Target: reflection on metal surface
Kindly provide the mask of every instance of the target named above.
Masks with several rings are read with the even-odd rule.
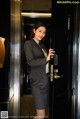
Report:
[[[79,9],[79,36],[78,41],[79,45],[78,58],[78,119],[80,119],[80,7]]]
[[[9,95],[10,99],[9,100],[14,103],[13,104],[12,107],[11,104],[13,103],[10,103],[9,108],[9,110],[11,110],[11,107],[13,108],[12,112],[11,111],[9,112],[12,113],[12,114],[8,114],[10,115],[14,117],[14,116],[18,117],[20,113],[19,111],[20,109],[20,68],[21,54],[20,56],[21,52],[21,48],[20,50],[21,42],[21,0],[11,0],[11,32],[10,36],[11,34],[10,49],[10,90]]]
[[[0,38],[0,68],[3,68],[4,61],[5,55],[5,45],[4,44],[5,38],[1,37]]]
[[[54,67],[52,63],[50,66],[50,81],[53,82],[53,76],[54,74],[53,73],[53,68],[54,70],[53,66]]]
[[[51,13],[35,13],[31,12],[33,13],[23,12],[22,11],[21,16],[25,17],[38,18],[51,18]]]
[[[73,49],[73,65],[72,68],[73,66],[72,73],[72,90],[76,93],[73,93],[72,100],[72,119],[76,119],[74,118],[79,119],[80,119],[80,7],[78,6],[76,7],[75,18],[75,30],[74,28],[75,32],[74,30],[75,35],[74,33]]]

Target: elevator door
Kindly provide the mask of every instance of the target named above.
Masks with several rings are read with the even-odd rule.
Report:
[[[57,63],[56,65],[54,60],[53,62],[53,66],[54,64],[53,71],[53,80],[50,85],[50,102],[50,118],[59,119],[59,118],[64,119],[71,119],[71,106],[72,88],[72,73],[71,75],[72,69],[72,49],[73,37],[74,19],[74,10],[72,5],[72,7],[63,5],[57,5],[53,7],[55,8],[54,9],[52,15],[52,30],[51,28],[52,36],[52,41],[51,41],[53,45],[52,47],[55,49],[55,54],[57,54]]]

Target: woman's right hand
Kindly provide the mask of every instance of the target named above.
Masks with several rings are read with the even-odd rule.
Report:
[[[50,47],[48,54],[47,59],[45,60],[50,61],[51,57],[54,57],[54,53],[55,53],[54,49],[51,49]]]

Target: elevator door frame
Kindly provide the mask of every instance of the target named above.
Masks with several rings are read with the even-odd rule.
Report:
[[[20,77],[21,79],[20,74],[20,69],[21,69],[20,65],[21,61],[20,63],[21,59],[21,48],[20,50],[21,42],[21,0],[11,0],[10,4],[11,12],[10,17],[11,22],[10,25],[11,23],[10,30],[11,30],[10,35],[10,70],[9,79],[10,77],[9,86],[9,110],[7,111],[9,111],[8,115],[9,113],[9,118],[14,118],[14,117],[18,119],[19,118],[20,110]]]
[[[78,14],[79,20],[78,18],[79,28],[79,32],[78,30],[79,35],[78,40],[78,46],[79,44],[78,48],[79,46],[78,57],[78,74],[77,78],[78,84],[78,104],[77,109],[78,107],[77,111],[78,109],[77,114],[77,119],[80,119],[80,4],[78,7]]]
[[[75,10],[75,14],[74,18],[75,22],[74,27],[74,32],[73,47],[73,65],[72,68],[73,66],[72,70],[73,68],[72,73],[72,115],[71,119],[80,119],[80,6],[78,5],[76,5]]]

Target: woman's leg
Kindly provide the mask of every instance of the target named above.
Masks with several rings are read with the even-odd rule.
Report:
[[[45,109],[37,109],[36,112],[36,117],[35,115],[34,119],[44,119],[45,115]]]

